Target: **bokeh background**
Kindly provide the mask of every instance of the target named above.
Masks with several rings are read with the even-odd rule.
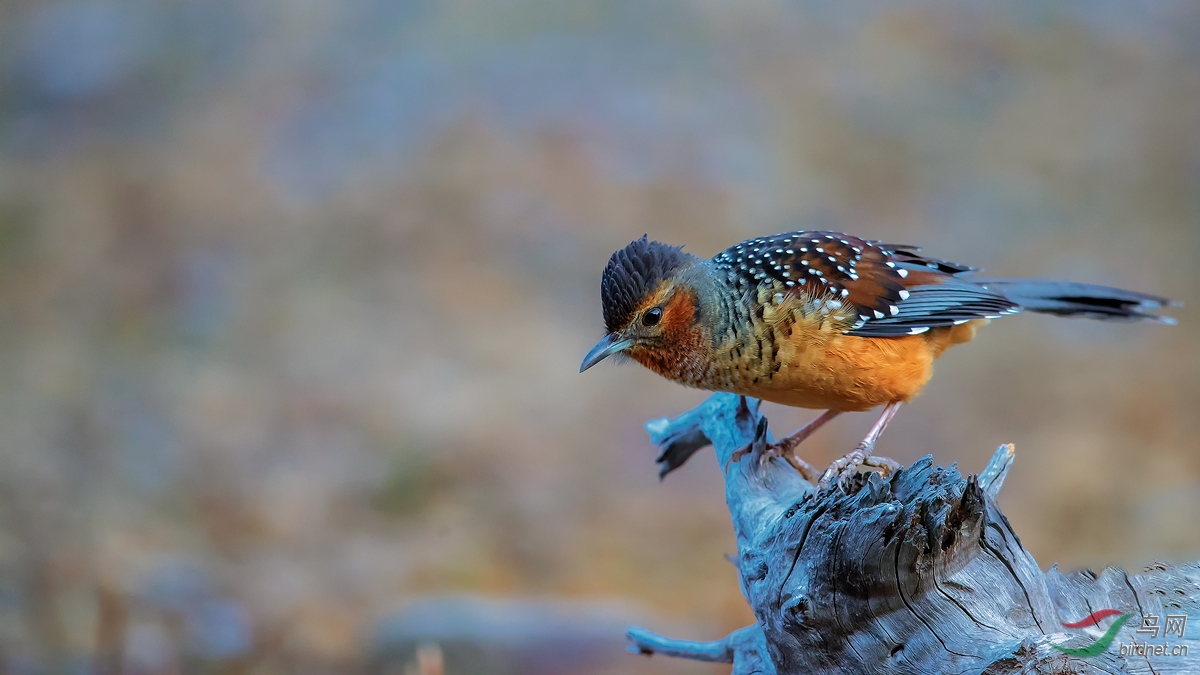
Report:
[[[735,550],[717,468],[707,452],[659,484],[643,421],[684,411],[705,398],[628,364],[577,373],[580,358],[601,334],[598,280],[608,254],[644,233],[707,256],[745,238],[796,228],[828,227],[905,244],[1003,276],[1034,275],[1119,285],[1185,299],[1178,326],[1104,324],[1030,316],[1001,321],[939,362],[938,377],[889,429],[879,451],[906,462],[925,454],[978,471],[999,442],[1015,442],[1019,455],[1001,504],[1042,566],[1091,567],[1200,559],[1200,5],[1190,0],[1025,0],[1004,3],[783,1],[407,0],[7,0],[0,4],[0,662],[4,673],[413,673],[417,644],[440,643],[447,673],[722,673],[728,668],[624,655],[622,628],[632,622],[684,637],[712,639],[752,621],[725,555]],[[865,433],[872,415],[844,417],[802,446],[815,465],[838,457]],[[814,413],[767,406],[778,433],[800,425]]]

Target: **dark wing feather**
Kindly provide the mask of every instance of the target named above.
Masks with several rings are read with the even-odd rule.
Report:
[[[742,242],[714,257],[713,262],[718,269],[727,271],[738,290],[757,289],[764,286],[811,299],[833,299],[850,306],[865,318],[888,316],[904,296],[904,277],[908,272],[901,273],[887,266],[886,252],[870,241],[837,232],[821,231],[796,231]]]
[[[1017,304],[1005,297],[976,284],[945,274],[936,284],[914,286],[908,289],[908,298],[898,304],[898,313],[888,317],[867,321],[862,325],[846,332],[850,335],[869,337],[892,337],[922,333],[930,328],[960,324],[977,318],[996,318],[1021,310]]]
[[[907,245],[889,244],[880,243],[879,247],[888,253],[890,259],[898,264],[903,263],[933,269],[939,272],[953,276],[966,275],[980,270],[974,267],[920,255],[921,248]]]
[[[849,315],[846,333],[855,336],[890,337],[921,333],[932,327],[953,325],[977,318],[994,317],[1019,310],[1017,305],[1003,295],[960,278],[976,270],[968,266],[921,256],[914,247],[887,245],[836,232],[822,231],[797,231],[742,242],[712,259],[717,268],[726,270],[740,289],[767,288],[803,297],[827,313]]]

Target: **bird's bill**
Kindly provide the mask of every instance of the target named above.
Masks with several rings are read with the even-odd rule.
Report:
[[[580,371],[581,373],[613,354],[623,351],[633,344],[633,340],[629,339],[618,339],[613,335],[606,335],[591,349],[585,357],[581,365]]]

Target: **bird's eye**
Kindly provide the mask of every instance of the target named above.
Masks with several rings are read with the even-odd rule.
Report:
[[[648,310],[643,314],[642,319],[643,324],[647,326],[653,326],[659,323],[662,316],[662,312],[661,308],[655,307]]]

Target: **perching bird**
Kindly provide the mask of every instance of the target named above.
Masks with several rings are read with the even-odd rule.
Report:
[[[668,379],[701,389],[732,392],[795,407],[827,410],[812,422],[770,447],[771,453],[784,457],[811,481],[817,472],[792,454],[798,444],[838,414],[884,406],[881,416],[857,448],[832,464],[821,477],[820,487],[865,465],[890,472],[900,465],[871,453],[878,438],[901,404],[917,395],[932,376],[933,361],[952,345],[968,342],[987,321],[1024,310],[1070,317],[1172,323],[1172,319],[1152,312],[1171,303],[1165,298],[1098,285],[1041,280],[968,278],[975,268],[922,256],[919,248],[881,243],[830,231],[798,231],[744,241],[706,260],[644,237],[615,252],[603,271],[601,293],[606,334],[582,361],[581,373],[612,354],[622,353]]]

